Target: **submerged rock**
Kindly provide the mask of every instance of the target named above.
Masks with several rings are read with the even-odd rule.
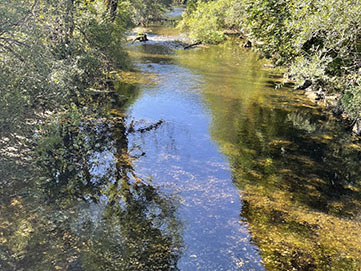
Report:
[[[143,33],[138,34],[138,37],[135,38],[132,43],[137,42],[135,41],[144,42],[148,41],[148,39],[147,34]]]

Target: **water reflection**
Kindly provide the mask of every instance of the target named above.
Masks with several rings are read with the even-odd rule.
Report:
[[[361,148],[358,140],[354,138],[331,116],[309,103],[297,92],[286,89],[276,89],[268,87],[271,76],[260,67],[249,52],[243,53],[243,49],[232,46],[223,45],[202,51],[187,52],[181,59],[181,63],[204,76],[203,94],[205,102],[211,110],[213,119],[211,133],[229,159],[233,168],[234,184],[242,190],[243,204],[241,215],[249,224],[253,239],[259,248],[267,270],[357,270],[361,269],[360,220],[361,194],[360,189],[360,169]]]
[[[142,93],[140,97],[129,109],[129,114],[136,118],[152,122],[162,119],[166,123],[158,130],[145,136],[134,136],[130,138],[131,142],[136,142],[142,145],[146,154],[135,163],[137,172],[146,176],[153,176],[155,182],[166,190],[177,195],[182,200],[178,211],[185,226],[183,237],[185,249],[178,266],[182,270],[250,270],[264,270],[256,246],[250,243],[250,237],[246,223],[240,224],[239,215],[241,204],[237,190],[232,184],[232,178],[227,161],[219,151],[209,135],[209,127],[211,123],[211,117],[210,113],[203,103],[201,93],[204,80],[202,74],[179,64],[183,56],[179,50],[167,56],[172,61],[166,62],[156,62],[154,52],[144,50],[143,46],[139,44],[139,48],[131,48],[143,54],[136,53],[132,55],[138,63],[138,67],[145,73],[153,73],[158,75],[158,85],[142,86]],[[163,41],[158,45],[167,47],[168,43]],[[215,78],[219,78],[223,75],[215,73]],[[154,31],[166,32],[155,27]]]
[[[96,93],[93,102],[103,95],[112,102],[96,105],[91,103],[85,108],[76,107],[60,116],[57,123],[43,129],[36,134],[40,142],[36,164],[29,159],[19,160],[15,151],[1,154],[0,211],[0,270],[7,270],[264,270],[357,270],[361,268],[360,227],[360,164],[361,148],[359,142],[348,134],[337,121],[306,101],[296,92],[271,87],[278,75],[263,71],[256,55],[230,43],[205,49],[169,53],[168,42],[157,40],[152,44],[131,47],[142,71],[159,75],[158,85],[144,84],[141,96],[134,95],[134,89],[119,83],[113,93],[102,94]],[[142,123],[124,118],[124,111],[129,111],[137,119],[146,119]],[[209,135],[209,129],[212,137],[228,160],[221,154]],[[241,192],[242,202],[231,181]],[[156,28],[159,33],[168,30]]]
[[[94,106],[89,103],[88,107],[73,108],[58,118],[58,122],[42,128],[38,133],[39,145],[36,166],[31,173],[31,181],[25,184],[23,179],[14,180],[9,186],[1,185],[2,196],[0,200],[0,270],[33,270],[178,270],[177,263],[182,253],[182,224],[177,217],[178,199],[161,191],[148,180],[137,178],[133,168],[133,161],[143,154],[142,149],[127,142],[129,134],[144,133],[157,128],[161,123],[145,127],[127,126],[120,110],[113,109],[110,114],[108,106]],[[15,194],[5,195],[16,188],[22,189]]]

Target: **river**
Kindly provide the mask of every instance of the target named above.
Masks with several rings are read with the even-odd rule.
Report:
[[[130,85],[120,82],[115,85],[115,91],[104,96],[106,101],[64,113],[40,140],[39,157],[33,167],[14,167],[3,165],[9,172],[15,169],[20,181],[0,181],[0,269],[5,271],[36,270],[74,270],[78,271],[115,270],[153,271],[158,270],[206,271],[263,270],[361,270],[361,191],[360,168],[361,146],[358,138],[353,137],[343,124],[329,112],[307,100],[302,92],[280,85],[281,76],[278,72],[266,69],[256,53],[231,40],[220,45],[182,50],[187,38],[171,25],[147,27],[149,42],[129,44],[127,48],[135,66],[136,73],[123,73],[121,77],[138,83]],[[176,10],[169,16],[179,16],[183,10]],[[23,165],[15,157],[14,164]]]
[[[163,120],[164,126],[153,133],[131,139],[144,147],[145,156],[136,162],[136,171],[145,176],[151,176],[155,184],[170,193],[174,193],[180,202],[178,213],[184,226],[183,238],[185,250],[177,265],[182,270],[355,270],[360,266],[360,230],[359,225],[360,189],[360,145],[330,113],[307,100],[302,93],[285,87],[277,88],[281,75],[265,69],[255,53],[231,41],[221,45],[191,50],[180,50],[176,43],[185,39],[174,28],[154,27],[148,29],[149,41],[145,44],[133,46],[131,51],[139,69],[144,73],[156,75],[157,81],[155,85],[142,86],[140,96],[127,112],[135,119],[140,119],[150,123]]]

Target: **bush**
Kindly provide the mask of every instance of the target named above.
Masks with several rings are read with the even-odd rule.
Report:
[[[289,60],[294,54],[292,45],[294,34],[292,30],[289,26],[292,14],[290,8],[291,1],[287,0],[245,0],[245,19],[244,23],[246,27],[250,39],[256,40],[262,44],[260,50],[263,55],[268,58],[273,57],[276,61],[277,64],[283,64],[289,61]]]
[[[184,29],[188,29],[190,37],[194,40],[210,43],[217,43],[223,41],[225,29],[239,29],[250,39],[257,42],[257,50],[264,56],[273,60],[276,64],[285,66],[289,68],[288,76],[295,80],[299,85],[306,80],[312,81],[314,88],[345,94],[342,102],[344,109],[354,116],[359,103],[359,82],[353,78],[359,77],[361,69],[361,5],[355,0],[336,0],[332,1],[322,0],[308,0],[304,1],[294,0],[244,0],[240,1],[224,0],[217,0],[210,2],[198,1],[196,5],[192,2],[180,25]]]
[[[1,55],[0,64],[0,127],[2,131],[2,137],[7,137],[9,147],[20,137],[31,139],[37,126],[36,122],[40,123],[48,117],[50,112],[56,113],[68,109],[71,103],[81,104],[88,94],[86,90],[90,87],[108,87],[104,82],[109,71],[113,69],[127,68],[130,63],[122,46],[125,29],[128,23],[125,9],[119,9],[118,15],[113,22],[110,17],[103,1],[72,1],[68,0],[54,1],[32,1],[26,0],[12,1],[0,0],[0,51]]]
[[[229,19],[228,16],[235,16],[235,11],[234,7],[238,7],[235,0],[219,0],[221,1],[207,2],[199,2],[196,6],[194,11],[186,12],[179,26],[180,29],[189,31],[189,35],[192,40],[196,42],[200,41],[213,44],[221,42],[225,38],[224,33],[224,29],[232,25],[237,25],[237,20],[234,21]]]
[[[297,55],[309,59],[310,65],[313,65],[315,57],[319,56],[324,59],[328,59],[328,64],[323,67],[325,77],[324,80],[328,85],[328,89],[340,91],[352,82],[345,79],[350,75],[358,72],[360,67],[359,58],[360,49],[361,7],[352,1],[340,0],[330,2],[323,0],[318,0],[316,8],[311,4],[302,7],[303,12],[299,12],[300,8],[294,9],[293,13],[301,13],[294,20],[293,26],[295,34],[294,42]],[[309,79],[315,81],[316,77],[309,73]],[[294,60],[291,67],[297,67],[298,61]],[[295,78],[299,77],[294,72]],[[307,13],[307,17],[302,15]]]
[[[344,108],[350,115],[354,120],[360,120],[361,118],[361,80],[358,80],[358,82],[350,86],[345,89],[345,92],[341,100],[342,104]]]

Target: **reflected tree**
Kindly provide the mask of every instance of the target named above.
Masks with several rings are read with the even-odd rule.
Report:
[[[1,218],[0,229],[0,249],[1,253],[0,266],[1,270],[26,270],[30,266],[35,270],[177,270],[177,262],[182,252],[182,225],[177,216],[177,200],[158,190],[150,180],[139,179],[134,172],[133,161],[143,154],[137,146],[129,146],[127,138],[130,133],[143,133],[155,128],[161,123],[146,127],[126,126],[124,117],[102,111],[98,108],[74,108],[60,116],[57,123],[44,128],[38,134],[40,142],[38,151],[37,164],[39,176],[35,185],[26,189],[26,193],[0,201]]]
[[[360,225],[359,227],[361,200],[360,165],[361,149],[358,141],[347,133],[333,118],[318,110],[306,101],[287,90],[281,89],[267,89],[262,81],[239,86],[228,77],[221,80],[228,80],[234,84],[233,92],[227,90],[219,79],[214,76],[210,80],[213,84],[205,84],[204,98],[212,113],[212,121],[211,133],[229,159],[233,169],[234,183],[242,191],[243,205],[241,216],[246,219],[254,241],[259,248],[266,268],[270,270],[358,270],[361,266]],[[201,73],[208,78],[212,70],[204,69]]]
[[[180,256],[182,244],[181,235],[182,231],[180,225],[175,216],[175,207],[169,198],[162,197],[152,186],[142,183],[124,190],[122,196],[126,198],[125,201],[107,208],[105,219],[98,232],[91,241],[92,245],[89,253],[86,253],[85,270],[178,270],[177,266],[177,262]],[[104,244],[107,248],[105,251]]]
[[[301,112],[288,114],[287,111],[256,107],[252,109],[253,115],[246,122],[238,122],[238,141],[232,146],[238,146],[231,156],[233,161],[235,182],[244,192],[244,204],[241,215],[248,219],[254,240],[261,250],[266,266],[269,270],[357,270],[361,265],[359,242],[349,238],[349,234],[360,237],[358,221],[361,200],[359,174],[360,151],[350,136],[342,136],[342,131],[337,131],[332,121],[319,120],[319,116]],[[330,131],[331,126],[336,130]]]

